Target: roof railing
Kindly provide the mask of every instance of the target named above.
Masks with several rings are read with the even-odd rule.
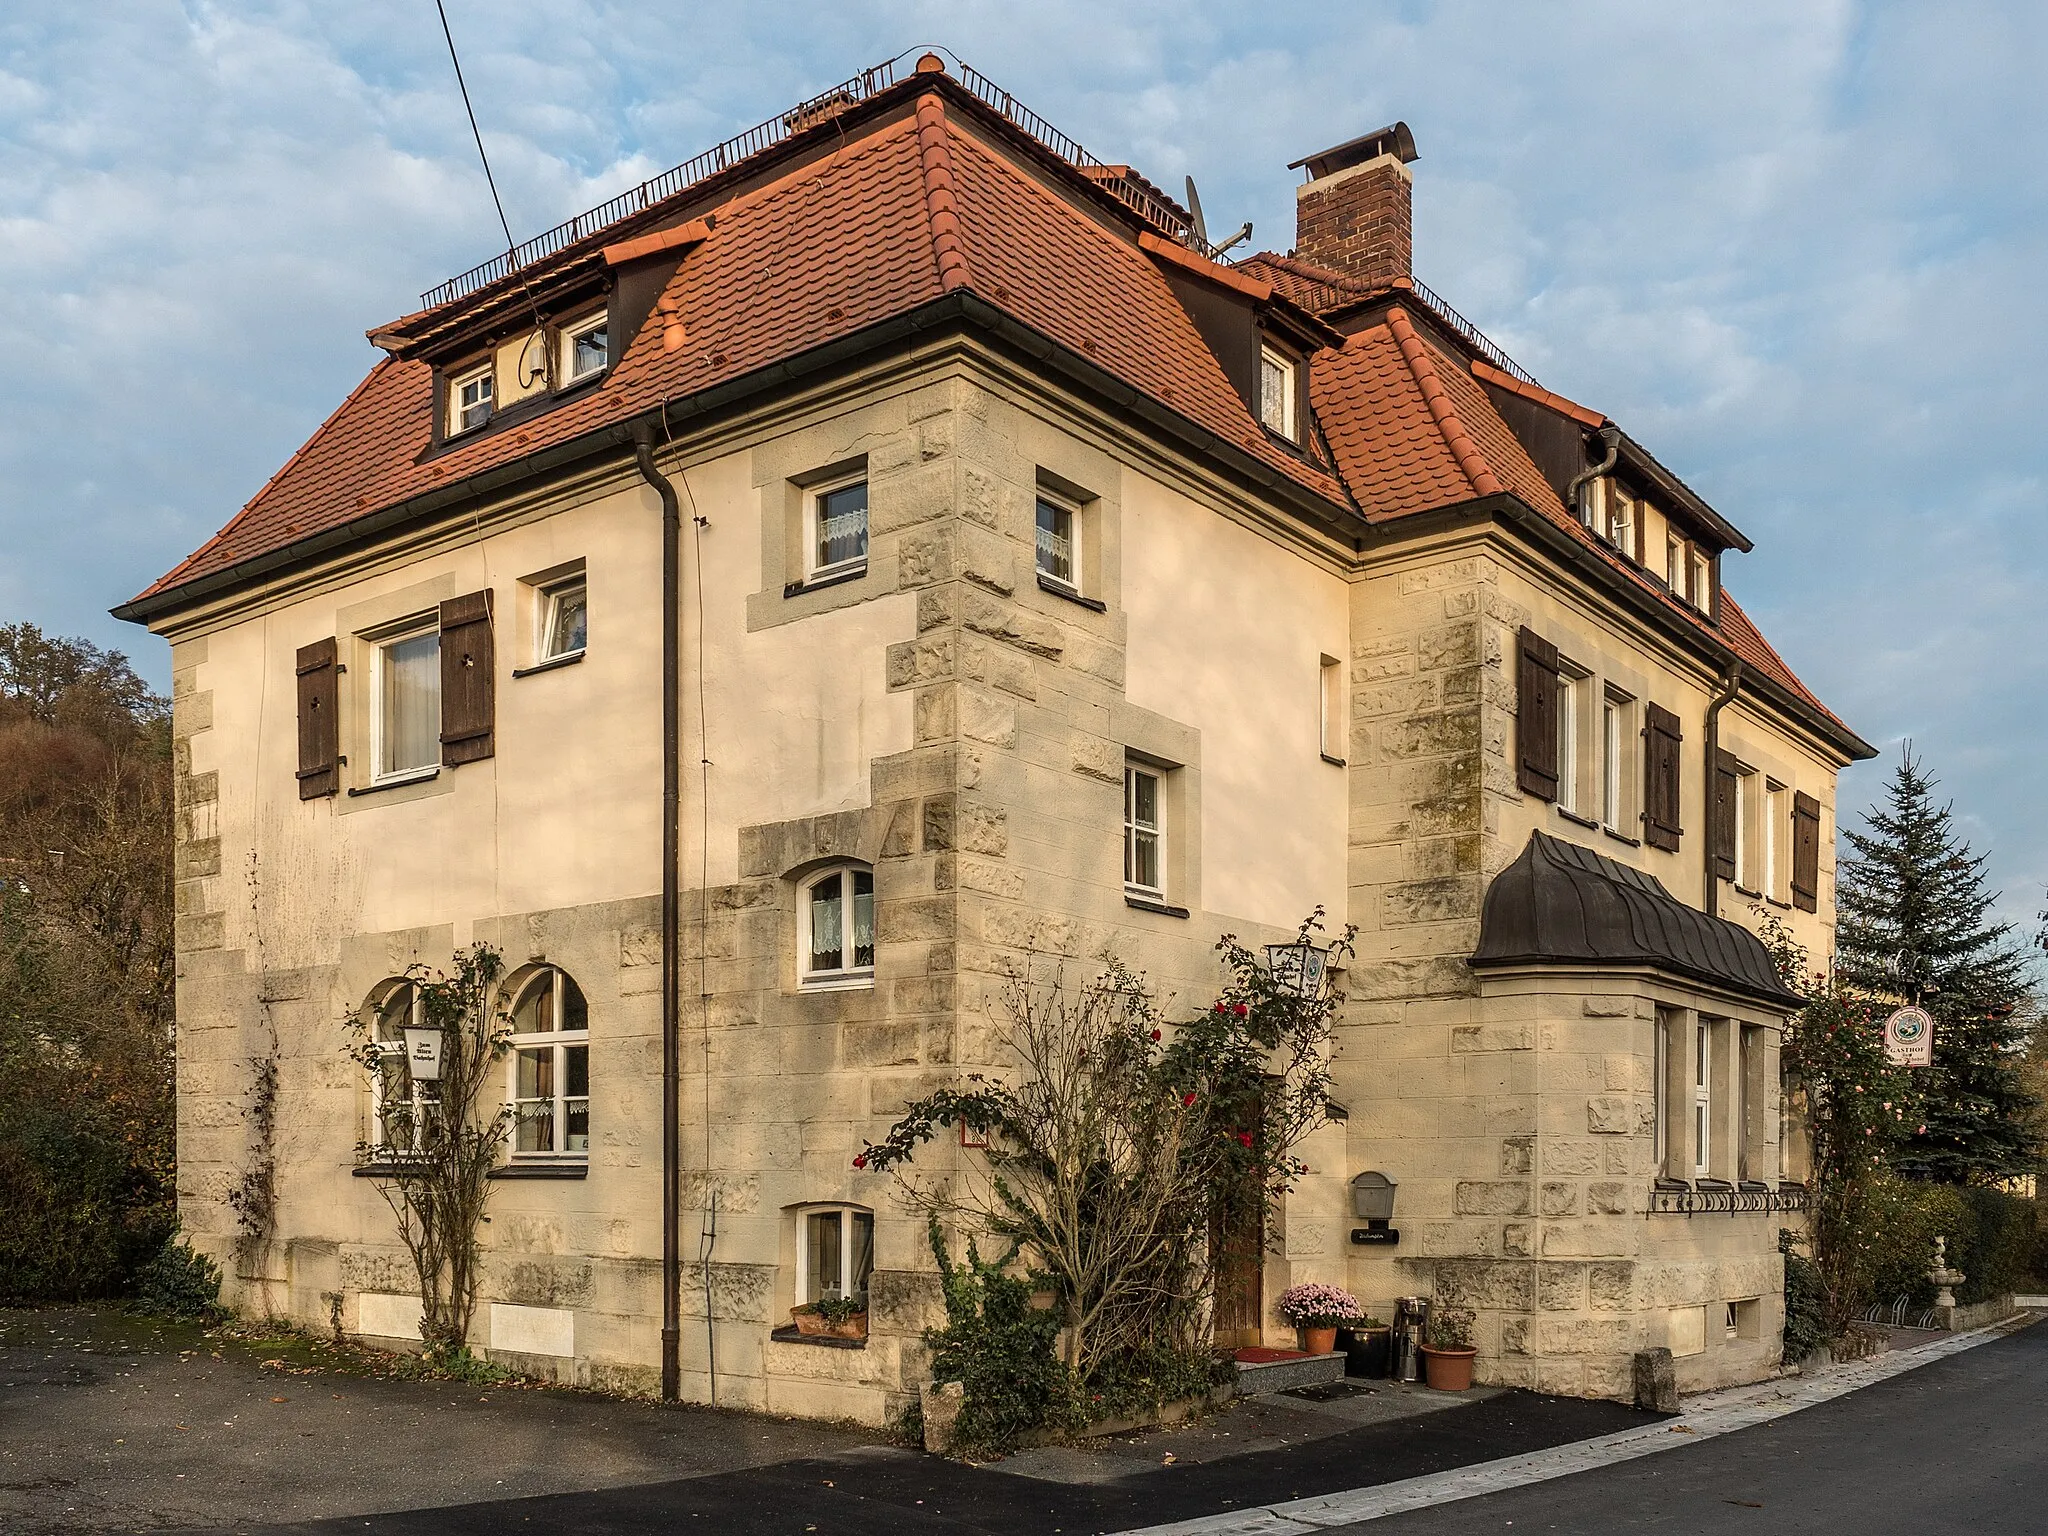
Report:
[[[1420,280],[1411,277],[1414,291],[1427,304],[1469,344],[1475,348],[1489,363],[1526,383],[1542,388],[1537,381],[1479,329]]]
[[[422,309],[431,309],[476,292],[561,251],[833,116],[898,83],[900,57],[870,68],[644,182],[422,293]],[[956,83],[1063,160],[1079,169],[1100,168],[1106,164],[970,66],[956,60]],[[1218,253],[1197,238],[1187,215],[1162,196],[1127,177],[1095,178],[1096,183],[1148,222],[1198,252],[1215,259]]]

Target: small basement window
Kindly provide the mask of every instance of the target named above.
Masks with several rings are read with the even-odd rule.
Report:
[[[1297,390],[1298,364],[1291,357],[1268,345],[1261,348],[1260,391],[1260,420],[1265,427],[1291,441],[1299,439]]]
[[[448,430],[450,436],[472,430],[487,423],[491,417],[494,400],[493,370],[487,363],[482,367],[451,378],[449,386],[450,416]]]
[[[564,326],[561,332],[561,376],[564,385],[573,384],[603,371],[609,365],[608,315],[601,313]]]

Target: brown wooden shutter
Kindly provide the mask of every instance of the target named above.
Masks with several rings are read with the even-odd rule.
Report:
[[[1521,790],[1554,802],[1558,787],[1558,705],[1560,684],[1557,648],[1525,627],[1520,631],[1517,706],[1518,780]]]
[[[1676,852],[1682,835],[1680,802],[1682,782],[1680,749],[1683,737],[1677,716],[1653,703],[1645,705],[1644,841],[1653,847]]]
[[[296,650],[296,682],[299,764],[296,776],[302,801],[336,795],[339,789],[337,641],[331,637]]]
[[[1732,880],[1736,878],[1737,816],[1737,762],[1731,753],[1717,749],[1714,762],[1712,847],[1716,877]]]
[[[1790,884],[1794,905],[1804,911],[1817,912],[1820,829],[1821,812],[1819,802],[1811,796],[1796,792],[1793,798],[1792,823],[1792,864]]]
[[[440,608],[441,716],[442,763],[450,767],[491,757],[494,752],[494,651],[491,592],[487,590],[446,600]]]

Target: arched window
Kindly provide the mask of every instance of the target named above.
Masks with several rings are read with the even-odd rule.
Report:
[[[371,1078],[372,1098],[369,1144],[395,1156],[418,1151],[425,1125],[438,1106],[440,1083],[414,1080],[407,1065],[404,1029],[422,1025],[420,989],[413,981],[400,977],[388,979],[373,989],[365,1006],[371,1017],[371,1037],[376,1059]]]
[[[871,985],[875,953],[874,874],[867,866],[842,864],[806,879],[798,893],[798,940],[799,980],[806,986]]]
[[[508,1099],[513,1110],[512,1151],[513,1159],[588,1159],[590,1130],[589,1044],[587,1004],[576,982],[557,967],[542,964],[512,978]]]
[[[795,1211],[797,1264],[796,1304],[803,1305],[828,1297],[845,1297],[865,1303],[873,1267],[874,1215],[868,1210],[849,1206],[811,1206]]]

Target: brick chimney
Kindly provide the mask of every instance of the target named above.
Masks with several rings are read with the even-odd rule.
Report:
[[[1413,137],[1405,122],[1398,123],[1294,162],[1289,169],[1307,168],[1308,180],[1297,189],[1297,255],[1375,288],[1385,287],[1392,278],[1412,276],[1412,175],[1408,165],[1418,157]]]

